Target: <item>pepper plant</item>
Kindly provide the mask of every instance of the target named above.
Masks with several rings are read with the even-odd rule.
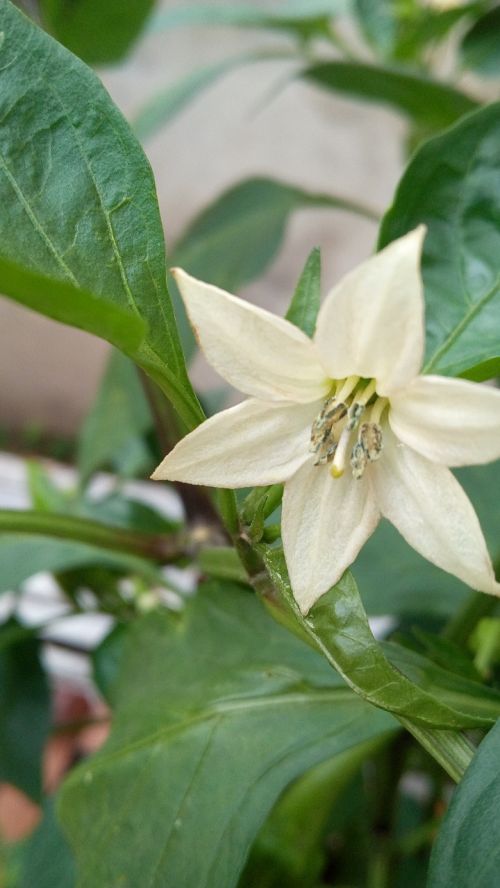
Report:
[[[249,399],[222,412],[203,405],[190,381],[167,281],[164,239],[151,168],[133,131],[87,65],[5,0],[0,0],[0,291],[31,309],[104,338],[117,349],[79,442],[79,483],[71,492],[60,490],[37,464],[30,468],[31,511],[0,510],[0,590],[15,593],[36,571],[52,571],[73,615],[92,610],[112,616],[113,629],[89,656],[94,684],[111,711],[111,734],[100,750],[69,770],[54,796],[42,797],[41,756],[49,731],[72,730],[72,725],[50,725],[49,689],[39,652],[51,628],[24,626],[15,607],[0,631],[1,777],[44,805],[44,819],[32,837],[4,856],[6,886],[214,888],[426,885],[493,888],[497,882],[500,716],[498,618],[500,395],[495,384],[500,368],[500,104],[485,105],[419,74],[390,68],[391,86],[419,127],[419,142],[382,222],[376,252],[321,299],[319,251],[302,258],[286,319],[264,311],[221,289],[257,274],[277,251],[288,214],[303,204],[361,212],[358,203],[267,181],[246,183],[196,220],[175,250],[177,285],[201,347],[217,372]],[[399,63],[410,40],[412,65],[426,56],[417,26],[475,16],[464,45],[476,39],[492,4],[474,4],[420,14],[415,3],[380,4],[379,19],[360,1],[356,11],[379,51]],[[171,485],[184,507],[182,519],[140,502],[120,486],[97,501],[88,482],[103,464],[124,475],[153,470],[157,485]],[[232,227],[242,188],[259,208],[277,207],[271,226],[260,233],[261,254]],[[339,42],[326,2],[311,15],[263,16],[265,26],[298,30],[303,40],[321,29]],[[359,67],[341,75],[367,92],[381,82]],[[183,595],[171,565],[197,575],[195,595]],[[368,617],[390,617],[376,639]],[[211,246],[213,231],[226,231],[218,251]],[[56,4],[45,4],[56,32]],[[329,73],[316,67],[307,76],[325,79]]]

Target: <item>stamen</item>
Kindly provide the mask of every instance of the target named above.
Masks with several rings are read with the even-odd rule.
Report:
[[[331,461],[337,448],[337,443],[329,436],[325,441],[321,443],[316,452],[317,456],[314,462],[314,466],[326,464]]]
[[[364,473],[368,459],[368,458],[362,443],[358,440],[351,453],[350,463],[353,476],[356,480],[360,480]]]
[[[331,470],[330,470],[333,477],[338,478],[344,474],[347,453],[351,432],[346,425],[342,432],[336,450],[334,459]]]
[[[348,412],[347,428],[352,431],[356,428],[363,413],[365,409],[365,405],[355,401],[350,405]]]
[[[377,423],[371,422],[367,422],[362,424],[359,435],[359,440],[366,454],[368,461],[372,462],[378,460],[381,455],[383,444],[383,438],[381,426]]]
[[[376,380],[372,379],[358,397],[356,397],[356,402],[362,405],[366,405],[375,392],[376,388]]]
[[[371,409],[370,422],[377,424],[379,424],[382,414],[387,406],[389,402],[387,398],[379,397],[374,403]]]
[[[345,402],[348,397],[353,391],[360,380],[360,376],[349,376],[344,382],[339,392],[336,393],[336,399],[340,402],[344,401]]]

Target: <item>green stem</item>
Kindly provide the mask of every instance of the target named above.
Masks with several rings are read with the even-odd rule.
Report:
[[[398,716],[399,721],[415,738],[419,743],[443,768],[455,782],[459,782],[471,762],[475,751],[472,745],[460,731],[423,728],[405,717]]]
[[[41,535],[77,541],[103,548],[149,558],[159,562],[173,561],[185,554],[189,540],[184,532],[170,535],[143,533],[106,525],[87,519],[69,515],[34,511],[0,510],[0,533],[27,534]]]

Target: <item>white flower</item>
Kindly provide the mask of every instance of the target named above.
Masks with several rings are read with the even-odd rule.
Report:
[[[231,488],[285,483],[282,522],[283,545],[294,594],[304,614],[339,579],[376,527],[381,515],[390,520],[415,551],[475,589],[498,595],[500,591],[474,508],[447,466],[485,463],[500,457],[500,390],[470,382],[436,376],[419,376],[424,349],[424,304],[419,264],[425,230],[422,225],[349,273],[329,294],[321,308],[313,341],[287,321],[177,270],[176,278],[194,329],[208,361],[229,383],[251,397],[211,418],[184,438],[157,468],[152,478]]]

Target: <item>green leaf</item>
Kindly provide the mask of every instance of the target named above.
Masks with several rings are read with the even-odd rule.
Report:
[[[95,470],[109,465],[116,471],[127,470],[121,474],[134,474],[149,466],[153,459],[144,441],[144,435],[152,428],[152,416],[135,368],[126,357],[115,351],[110,358],[95,401],[83,425],[78,442],[78,463],[84,484]],[[124,462],[123,457],[131,441],[138,442],[143,445],[137,449],[137,463]]]
[[[494,727],[480,745],[463,779],[453,795],[449,809],[440,830],[432,853],[427,888],[493,888],[497,885],[500,862],[500,822],[498,816],[500,800],[500,774],[498,766],[500,751],[500,721]]]
[[[0,254],[0,282],[2,292],[21,304],[50,318],[86,331],[109,341],[128,354],[134,355],[140,351],[146,332],[146,324],[139,316],[126,311],[119,306],[99,298],[73,284],[38,273],[4,258]],[[0,231],[8,222],[8,217],[0,212]],[[2,161],[0,154],[0,189],[4,181],[1,175]],[[5,244],[1,243],[1,250],[7,249]],[[2,8],[0,2],[0,24]],[[12,211],[12,203],[8,207]],[[0,70],[0,84],[2,75]]]
[[[465,375],[477,379],[489,378],[500,372],[500,335],[498,325],[500,306],[500,230],[498,162],[498,141],[500,137],[500,104],[493,104],[469,116],[448,131],[425,144],[416,154],[407,169],[397,190],[393,206],[384,218],[379,243],[381,247],[424,222],[429,232],[425,240],[422,266],[425,289],[427,340],[425,371],[445,375]]]
[[[14,888],[72,888],[76,884],[76,874],[73,856],[57,821],[55,810],[56,804],[53,799],[49,799],[44,805],[44,814],[42,822],[20,849],[19,858],[20,873]]]
[[[424,125],[430,129],[442,129],[479,106],[478,102],[452,87],[421,75],[409,73],[405,69],[386,68],[375,65],[354,62],[332,61],[314,65],[303,70],[299,76],[324,88],[367,101],[372,101],[388,105],[416,122]]]
[[[257,8],[249,4],[225,5],[216,6],[208,4],[185,5],[158,13],[153,20],[152,26],[155,31],[182,26],[228,26],[271,29],[287,31],[300,38],[305,39],[321,34],[328,33],[329,19],[335,15],[345,12],[349,7],[348,0],[288,0],[288,3],[277,4],[268,8]]]
[[[436,567],[416,553],[387,521],[383,521],[362,549],[353,567],[353,573],[359,585],[364,605],[370,615],[390,614],[414,619],[427,617],[442,619],[449,617],[457,611],[469,593],[467,587],[454,577]],[[455,474],[473,503],[480,520],[490,552],[497,561],[500,557],[500,544],[498,533],[500,506],[497,493],[500,483],[500,461],[491,464],[460,469]],[[390,551],[390,563],[386,553]]]
[[[478,713],[474,700],[464,699],[448,702],[441,699],[442,687],[430,681],[426,674],[424,688],[414,684],[386,658],[381,647],[373,637],[354,579],[349,573],[345,573],[339,583],[319,599],[306,617],[302,616],[292,594],[282,550],[263,550],[264,560],[273,584],[280,592],[285,615],[294,620],[300,631],[305,633],[353,689],[371,703],[424,727],[453,728],[490,724],[496,717],[496,700],[486,712]],[[431,665],[435,677],[438,668]],[[277,611],[269,601],[270,610]]]
[[[39,644],[36,638],[27,634],[13,619],[0,627],[0,780],[14,784],[35,800],[40,800],[42,778],[41,769],[43,749],[48,736],[51,721],[49,685],[39,659]],[[21,630],[20,635],[15,634],[17,629]]]
[[[374,219],[373,212],[353,202],[323,194],[314,194],[272,179],[254,178],[239,183],[226,191],[194,220],[176,245],[174,252],[175,263],[196,277],[233,292],[261,275],[274,258],[282,243],[290,215],[300,209],[310,207],[341,210],[355,213]],[[177,299],[176,314],[185,316],[180,298]],[[195,347],[194,339],[190,331],[191,353]]]
[[[0,291],[50,316],[104,337],[138,361],[163,388],[190,427],[202,419],[200,408],[189,384],[165,280],[165,259],[163,234],[151,170],[143,152],[127,124],[94,74],[80,61],[32,23],[7,0],[0,0],[0,29],[4,35],[0,50],[0,208]]]
[[[319,248],[314,248],[309,255],[299,280],[287,313],[285,317],[308,335],[312,337],[315,331],[316,321],[320,306],[321,294],[321,256]]]
[[[159,580],[154,567],[149,561],[121,552],[103,549],[86,543],[40,535],[11,533],[7,535],[3,534],[0,540],[0,593],[17,589],[22,582],[39,571],[48,571],[54,573],[94,565],[103,565],[121,572],[131,573],[143,576],[154,582]]]
[[[480,683],[460,676],[446,668],[442,668],[417,652],[394,642],[384,642],[382,646],[382,650],[393,665],[412,682],[432,692],[442,702],[451,707],[494,721],[500,716],[500,693]]]
[[[155,888],[171,885],[177,888],[230,888],[235,885],[252,840],[278,796],[291,781],[312,766],[395,728],[389,716],[369,707],[344,687],[325,661],[269,619],[254,596],[218,586],[206,586],[181,615],[157,614],[131,624],[118,679],[110,694],[115,708],[111,738],[102,751],[72,774],[62,790],[61,821],[76,853],[81,885],[148,885]],[[134,854],[131,850],[125,836],[134,836]]]
[[[317,766],[293,783],[278,802],[256,840],[238,888],[281,888],[285,885],[289,888],[316,888],[328,861],[327,844],[332,811],[343,791],[364,762],[372,756],[387,741],[388,737],[378,737],[363,744],[359,744],[332,759]]]
[[[87,63],[98,65],[117,61],[125,55],[139,35],[146,20],[154,6],[155,0],[128,0],[125,15],[122,0],[108,0],[104,3],[96,0],[39,0],[44,26],[52,33],[55,38]]]
[[[498,77],[500,70],[500,7],[496,6],[476,20],[471,28],[467,31],[462,40],[461,47],[461,60],[464,66],[473,70],[484,77]]]

